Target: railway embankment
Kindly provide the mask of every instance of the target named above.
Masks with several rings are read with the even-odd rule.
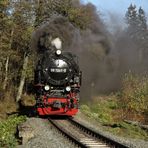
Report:
[[[82,113],[88,118],[86,121],[89,120],[94,120],[97,124],[102,126],[103,129],[112,133],[116,135],[128,138],[136,139],[141,140],[147,140],[148,138],[147,125],[143,125],[142,123],[134,121],[126,120],[125,120],[121,118],[122,114],[122,111],[118,108],[119,109],[112,107],[116,104],[113,105],[111,101],[111,99],[108,103],[106,100],[102,101],[101,101],[97,104],[96,102],[94,106],[92,103],[92,107],[89,105],[82,105],[81,108]]]
[[[87,116],[87,115],[82,112],[79,112],[77,116],[75,118],[83,124],[88,127],[96,131],[97,131],[105,136],[109,137],[114,140],[127,145],[130,147],[137,148],[147,148],[148,144],[148,142],[146,138],[145,136],[145,139],[139,138],[132,138],[129,136],[125,136],[122,134],[120,134],[116,132],[114,132],[114,128],[109,126],[106,126],[97,121],[94,117]],[[123,128],[126,135],[129,132],[131,132],[131,129],[127,129],[126,131],[125,127]],[[141,128],[140,130],[138,126],[137,129],[137,131],[138,129],[140,133]],[[134,133],[136,134],[135,130],[134,132],[133,130],[133,135]],[[144,131],[147,135],[146,131]],[[120,128],[118,127],[117,127],[118,129]]]
[[[32,117],[34,118],[28,118],[27,121],[20,125],[24,128],[24,132],[20,131],[20,136],[24,136],[26,139],[17,147],[22,148],[34,148],[38,147],[47,148],[72,148],[76,146],[74,145],[60,132],[46,119],[36,118]],[[125,137],[117,135],[109,130],[94,119],[87,116],[84,113],[80,112],[79,112],[75,119],[87,127],[91,128],[93,130],[102,134],[103,135],[121,143],[125,144],[130,147],[137,148],[141,148],[139,147],[146,148],[147,148],[148,143],[146,140],[142,140],[133,138]],[[68,127],[69,129],[71,128],[69,127]]]
[[[17,147],[20,148],[74,148],[69,141],[65,139],[62,135],[58,133],[56,129],[54,128],[53,127],[47,119],[44,119],[32,117],[33,118],[28,118],[27,121],[22,124],[21,124],[19,133],[20,138],[22,138],[22,143]]]

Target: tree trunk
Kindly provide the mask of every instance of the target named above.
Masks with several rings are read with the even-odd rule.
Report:
[[[9,49],[11,50],[13,39],[14,31],[14,27],[11,31],[11,33],[9,45]]]
[[[18,90],[17,97],[16,98],[16,102],[18,102],[21,98],[21,96],[22,94],[25,81],[26,73],[27,66],[28,62],[28,57],[29,59],[28,55],[25,55],[24,58],[24,60],[22,72],[21,76],[20,83]]]
[[[1,69],[3,69],[3,65],[1,60],[0,62],[0,83],[2,83],[3,70]]]
[[[5,70],[5,76],[3,84],[3,90],[5,90],[7,86],[8,76],[8,71],[9,61],[10,57],[8,55],[6,59]],[[12,29],[11,32],[10,36],[9,49],[11,50],[12,43],[13,39],[14,29]]]
[[[3,90],[5,90],[7,85],[8,75],[8,71],[9,59],[9,55],[6,60],[5,69],[5,78],[3,84]]]

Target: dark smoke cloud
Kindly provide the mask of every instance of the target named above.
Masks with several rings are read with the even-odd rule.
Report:
[[[85,30],[81,30],[75,26],[66,18],[62,16],[58,15],[53,15],[48,22],[43,25],[37,29],[33,35],[32,42],[32,49],[36,51],[38,54],[42,53],[46,50],[50,50],[51,48],[51,40],[57,37],[59,37],[63,42],[63,50],[68,50],[73,52],[78,55],[79,59],[80,68],[81,68],[83,75],[81,93],[81,98],[83,98],[83,100],[88,99],[92,96],[99,94],[99,93],[108,91],[112,89],[112,85],[110,85],[110,77],[108,77],[108,72],[112,74],[113,77],[116,77],[115,73],[110,66],[112,66],[113,67],[111,62],[108,60],[106,60],[110,52],[111,47],[111,43],[108,38],[107,36],[109,35],[105,28],[105,27],[102,21],[98,15],[96,10],[94,6],[90,4],[86,5],[81,5],[81,7],[84,7],[89,10],[93,19],[92,20],[90,25]],[[78,3],[74,5],[80,7],[80,4]]]
[[[115,42],[115,47],[114,52],[119,54],[117,54],[116,58],[118,58],[118,65],[119,63],[118,71],[121,73],[126,73],[130,71],[132,71],[134,73],[139,74],[144,73],[148,70],[147,65],[147,55],[144,56],[143,53],[143,47],[141,47],[140,43],[131,38],[127,32],[124,31],[120,33],[120,36],[118,33],[118,38]]]
[[[45,24],[38,28],[33,35],[32,42],[32,48],[34,51],[35,49],[37,53],[42,53],[47,50],[51,50],[52,49],[51,42],[53,39],[59,37],[62,41],[63,49],[67,49],[72,43],[73,41],[73,37],[74,37],[76,33],[76,29],[66,18],[59,15],[53,15],[50,20]]]
[[[145,52],[144,48],[147,49],[143,46],[146,46],[146,44],[142,44],[141,40],[135,40],[129,33],[131,30],[128,29],[125,23],[124,24],[120,22],[121,18],[116,17],[117,14],[114,14],[110,13],[110,23],[112,27],[112,29],[108,28],[108,30],[112,32],[109,36],[111,43],[111,48],[110,52],[105,58],[104,63],[102,63],[101,62],[103,71],[102,70],[103,75],[101,80],[99,82],[103,84],[105,86],[103,90],[106,92],[117,91],[121,89],[123,76],[127,73],[140,74],[138,75],[144,74],[148,72],[148,62],[147,57],[148,59],[148,54],[146,53]],[[136,27],[131,29],[136,30]]]

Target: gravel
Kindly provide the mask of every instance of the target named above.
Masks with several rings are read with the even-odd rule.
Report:
[[[129,147],[132,148],[148,148],[148,141],[141,140],[137,139],[126,138],[115,135],[114,135],[111,133],[104,130],[104,127],[99,124],[93,120],[88,118],[85,116],[80,112],[75,117],[75,118],[88,127],[89,127],[95,130],[96,131],[97,131],[103,135],[108,137],[114,140],[124,144]]]
[[[26,122],[32,127],[34,133],[34,137],[29,140],[26,144],[18,146],[18,148],[73,148],[76,146],[73,146],[71,142],[69,142],[66,138],[61,135],[59,131],[54,128],[47,119],[35,118],[28,118]],[[148,148],[148,141],[141,140],[137,139],[132,139],[120,137],[108,132],[104,130],[104,127],[100,125],[96,122],[94,120],[90,119],[85,116],[80,112],[79,112],[77,116],[75,118],[77,119],[85,125],[97,131],[103,135],[111,138],[112,139],[124,144],[131,148]]]
[[[34,137],[29,140],[28,142],[23,145],[19,145],[18,148],[75,148],[72,145],[65,137],[61,136],[59,132],[51,125],[47,119],[35,118],[28,118],[26,122],[26,124],[29,124],[32,128],[34,133]]]

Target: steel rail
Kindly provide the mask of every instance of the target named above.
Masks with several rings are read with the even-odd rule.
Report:
[[[65,129],[66,128],[61,125],[61,123],[60,125],[58,120],[50,119],[49,120],[55,127],[67,137],[71,140],[79,147],[85,148],[89,147],[93,147],[92,144],[93,146],[93,144],[92,138],[98,140],[99,140],[101,145],[100,147],[107,147],[122,148],[127,148],[129,147],[112,139],[103,135],[96,131],[88,127],[87,127],[75,119],[71,118],[67,118],[69,119],[64,119],[67,121],[78,129],[83,133],[85,133],[91,137],[93,137],[89,140],[90,139],[87,139],[88,141],[83,140],[76,135],[74,135],[69,131]],[[94,147],[99,147],[99,146],[98,145],[94,143]],[[89,142],[90,140],[90,144],[88,144],[85,142]],[[90,146],[88,145],[92,145]]]
[[[97,131],[95,131],[95,130],[90,128],[85,125],[84,125],[75,119],[73,118],[69,118],[69,121],[76,125],[76,126],[89,134],[96,138],[97,138],[113,147],[118,148],[126,148],[130,147],[126,145],[112,139],[106,136],[105,136]]]
[[[71,140],[77,145],[80,147],[85,148],[87,148],[86,145],[85,145],[81,142],[80,141],[80,140],[75,137],[69,132],[65,130],[62,126],[57,123],[58,121],[53,120],[49,118],[48,120],[61,132],[67,137]]]

